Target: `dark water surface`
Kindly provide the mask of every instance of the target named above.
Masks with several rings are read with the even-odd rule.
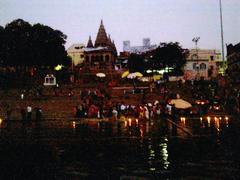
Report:
[[[2,122],[0,132],[1,137],[0,142],[0,178],[3,179],[117,179],[240,179],[240,124],[239,119],[222,115],[223,116],[187,117],[179,117],[175,120],[163,117],[153,120],[148,121],[131,118],[121,118],[121,121],[105,122],[93,121],[85,122],[78,120],[64,120],[35,122],[23,125],[20,121]]]

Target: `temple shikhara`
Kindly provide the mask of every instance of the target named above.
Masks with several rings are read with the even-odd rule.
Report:
[[[101,22],[97,35],[94,45],[91,38],[91,36],[89,36],[89,40],[88,41],[87,46],[84,50],[84,66],[83,66],[85,70],[93,71],[97,72],[98,71],[109,71],[114,70],[114,66],[117,55],[117,52],[115,44],[113,40],[111,40],[110,35],[107,35],[102,19]]]

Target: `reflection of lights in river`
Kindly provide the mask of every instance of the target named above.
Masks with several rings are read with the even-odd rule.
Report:
[[[154,167],[155,157],[155,150],[152,148],[154,148],[152,144],[153,143],[151,138],[148,138],[148,143],[149,141],[148,148],[149,152],[148,150],[149,154],[148,155],[148,163],[150,167],[149,168],[150,171],[155,171],[156,169],[156,167]]]
[[[147,122],[146,125],[146,133],[150,132],[149,131],[149,122]]]
[[[136,120],[136,126],[137,124],[137,127],[139,122],[137,118]]]
[[[214,117],[215,125],[215,126],[218,132],[219,130],[220,132],[220,122],[218,118],[216,117]]]
[[[228,119],[224,119],[226,120],[226,127],[230,126],[229,125],[229,123]]]
[[[207,119],[208,127],[210,127],[210,123],[211,119],[208,115]]]
[[[155,151],[151,149],[150,151],[150,155],[151,157],[155,157]]]
[[[140,129],[140,135],[143,139],[143,131],[144,130]]]
[[[129,117],[128,121],[130,128],[132,125],[132,119],[130,118]]]
[[[150,125],[153,126],[154,124],[153,120],[150,120]]]
[[[168,169],[168,167],[170,163],[168,160],[168,156],[167,145],[167,143],[166,142],[159,144],[159,145],[161,149],[160,150],[160,154],[162,158],[163,162],[163,165],[164,169]]]
[[[2,118],[0,118],[0,127],[2,123],[3,122]]]
[[[186,119],[185,117],[180,117],[180,120],[184,127],[185,127]]]
[[[211,116],[207,116],[206,118],[207,122],[207,126],[209,127],[211,126],[211,122],[212,124],[216,129],[218,131],[219,131],[223,128],[221,128],[223,124],[227,124],[226,125],[227,128],[229,124],[229,118],[228,116],[224,116],[222,117],[217,115],[212,117]],[[204,128],[204,123],[203,126]]]
[[[200,117],[200,123],[202,124],[203,119],[204,118]]]
[[[74,121],[73,120],[72,125],[73,129],[77,128],[76,127],[76,122]]]
[[[129,122],[125,121],[124,122],[124,127],[126,128],[127,127],[127,123]]]
[[[76,129],[76,122],[74,120],[72,123],[73,132],[75,135]]]

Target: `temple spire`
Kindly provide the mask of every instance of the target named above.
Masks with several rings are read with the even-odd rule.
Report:
[[[91,36],[89,36],[88,45],[87,43],[87,48],[93,48],[93,44],[91,38]]]
[[[117,56],[117,51],[114,40],[112,40],[112,46],[115,56]]]
[[[104,47],[108,45],[108,39],[103,23],[102,19],[101,22],[98,32],[95,43],[95,47],[99,47],[100,46]]]

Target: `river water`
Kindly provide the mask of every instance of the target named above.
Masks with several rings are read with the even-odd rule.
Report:
[[[1,144],[0,153],[1,179],[93,179],[184,179],[240,179],[240,128],[238,119],[224,115],[218,116],[213,116],[195,117],[178,117],[175,119],[163,117],[152,120],[142,120],[129,117],[116,121],[106,122],[100,121],[65,120],[34,122],[22,125],[19,121],[14,122],[2,123],[0,131],[1,137]]]

